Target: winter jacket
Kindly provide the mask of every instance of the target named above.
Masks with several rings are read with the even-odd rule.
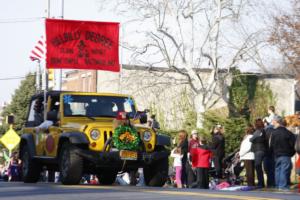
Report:
[[[266,154],[267,153],[266,155],[270,157],[274,156],[273,155],[273,153],[270,146],[270,139],[272,136],[274,130],[276,130],[272,127],[274,126],[269,126],[265,128],[266,135],[267,145],[267,150]]]
[[[201,168],[209,168],[210,166],[210,161],[212,156],[212,152],[206,147],[204,146],[200,146],[191,150],[192,160],[192,167]]]
[[[268,142],[266,137],[266,133],[264,129],[258,129],[253,133],[253,136],[250,140],[251,143],[252,141],[252,145],[251,150],[255,153],[261,151],[266,153],[267,152]]]
[[[252,142],[251,144],[250,139],[254,136],[252,135],[246,135],[241,144],[239,153],[240,159],[241,160],[254,160],[254,154],[251,150]]]
[[[286,156],[292,157],[295,153],[295,148],[294,150],[296,138],[295,135],[284,127],[278,127],[273,131],[270,143],[271,144],[271,148],[273,152],[275,157]]]
[[[217,133],[213,135],[212,140],[211,148],[213,152],[213,156],[216,157],[224,157],[225,153],[225,140],[224,136],[220,133]]]

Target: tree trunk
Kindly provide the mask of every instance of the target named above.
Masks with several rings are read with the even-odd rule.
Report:
[[[197,128],[203,128],[203,114],[204,114],[206,110],[206,106],[203,103],[202,98],[203,98],[202,94],[198,94],[198,96],[197,94],[194,100],[194,104],[196,109],[197,117],[197,122],[196,124]]]

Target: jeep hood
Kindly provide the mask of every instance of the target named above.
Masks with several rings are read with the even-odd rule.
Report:
[[[67,128],[79,130],[82,130],[88,127],[95,127],[95,128],[99,127],[103,127],[112,128],[113,120],[114,119],[98,119],[94,120],[88,119],[84,119],[79,120],[70,122],[67,122],[61,125],[62,128]]]

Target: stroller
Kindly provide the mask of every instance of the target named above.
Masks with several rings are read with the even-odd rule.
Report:
[[[242,177],[240,177],[240,173],[243,171],[244,167],[243,163],[240,161],[239,154],[238,155],[239,150],[235,150],[235,151],[224,158],[223,162],[225,166],[225,170],[224,173],[228,183],[230,183],[230,185],[241,185],[243,182],[244,181]]]

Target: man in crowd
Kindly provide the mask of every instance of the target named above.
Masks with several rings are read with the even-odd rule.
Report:
[[[222,166],[222,162],[224,158],[225,154],[225,145],[224,130],[223,126],[219,125],[216,125],[213,130],[212,135],[212,140],[211,149],[213,153],[213,158],[212,156],[213,163],[215,167],[216,171],[216,178],[220,179],[223,177]]]
[[[285,190],[289,189],[289,184],[288,184],[291,172],[292,167],[291,158],[295,153],[295,149],[294,148],[296,139],[294,134],[292,133],[284,127],[282,125],[282,118],[278,116],[275,116],[272,120],[272,124],[274,128],[272,135],[270,139],[270,146],[272,151],[273,151],[275,159],[275,175],[276,187],[281,190]]]

